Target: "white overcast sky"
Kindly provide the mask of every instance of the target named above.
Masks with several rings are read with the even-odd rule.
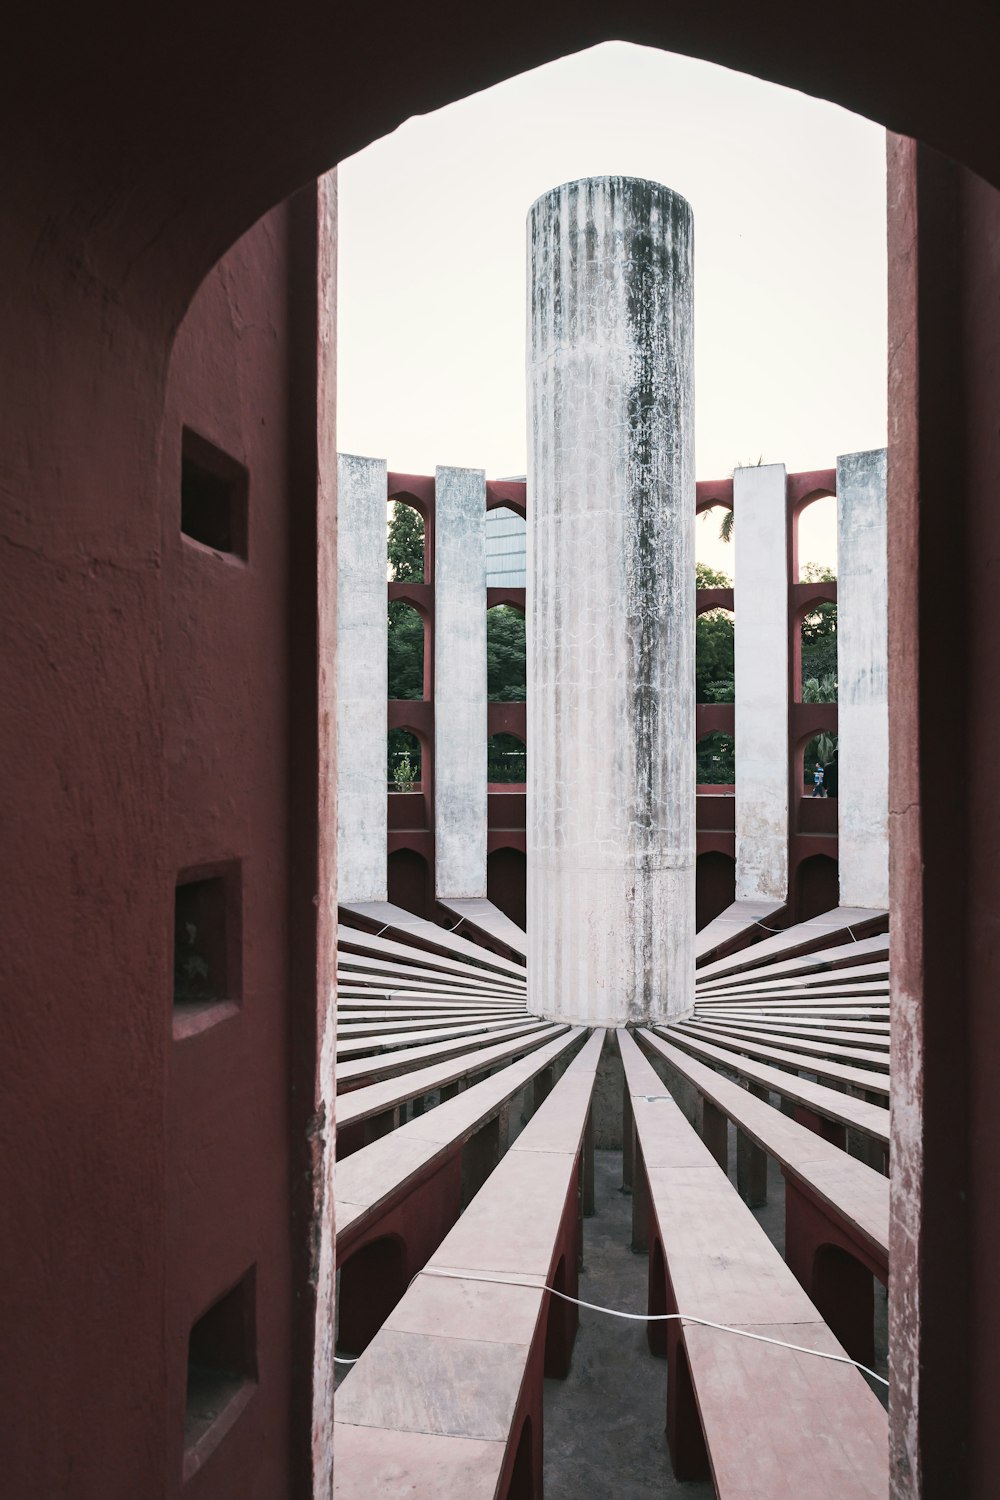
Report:
[[[722,478],[743,462],[784,462],[790,470],[833,467],[837,454],[883,446],[886,438],[885,139],[882,128],[827,103],[700,61],[616,42],[564,59],[405,125],[340,165],[338,443],[341,451],[387,458],[391,469],[428,474],[439,464],[482,467],[491,478],[525,472],[525,220],[532,201],[553,186],[585,175],[624,174],[660,180],[689,199],[695,220],[696,467],[698,479]],[[801,538],[800,556],[834,561],[830,507]],[[700,523],[698,555],[732,572],[734,551],[707,541],[716,524]]]

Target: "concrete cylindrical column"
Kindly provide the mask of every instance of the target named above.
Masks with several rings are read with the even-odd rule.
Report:
[[[530,1007],[546,1015],[606,1025],[677,1018],[693,1006],[695,823],[694,682],[693,220],[688,203],[660,184],[611,176],[566,184],[538,199],[529,216],[529,410],[528,971]]]

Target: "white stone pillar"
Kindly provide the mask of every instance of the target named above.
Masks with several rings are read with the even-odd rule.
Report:
[[[767,900],[785,903],[788,898],[789,777],[788,738],[788,564],[786,518],[786,470],[782,464],[737,468],[734,473],[734,512],[738,551],[734,594],[735,626],[736,900]]]
[[[530,1008],[545,1015],[610,1026],[631,1021],[656,1022],[688,1013],[693,1005],[695,814],[694,713],[693,221],[689,204],[660,184],[611,176],[565,184],[537,201],[529,216],[528,865],[528,971]]]
[[[337,722],[338,800],[337,857],[338,899],[342,902],[385,901],[387,894],[387,463],[382,460],[339,454],[338,458],[337,561]]]
[[[486,621],[487,605],[485,549],[486,486],[484,470],[438,467],[435,476],[434,575],[435,854],[436,894],[440,899],[487,896],[487,702]]]
[[[840,456],[837,462],[838,564],[838,808],[840,905],[888,909],[888,712],[887,689],[888,655],[887,616],[887,453],[883,449]]]

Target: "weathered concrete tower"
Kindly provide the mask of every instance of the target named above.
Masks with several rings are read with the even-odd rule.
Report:
[[[688,203],[660,184],[611,176],[569,183],[539,198],[529,214],[529,423],[528,964],[530,1004],[542,1014],[607,1025],[676,1018],[693,1008],[695,852],[694,674],[693,221]]]

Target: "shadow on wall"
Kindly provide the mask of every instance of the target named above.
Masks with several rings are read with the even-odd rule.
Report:
[[[404,848],[390,852],[387,862],[387,892],[389,901],[421,917],[431,918],[431,909],[428,865],[425,858],[415,850]]]
[[[487,898],[524,931],[526,928],[526,857],[523,851],[505,846],[489,854],[487,862]]]
[[[698,856],[696,863],[696,930],[700,930],[735,901],[736,868],[734,859],[720,851],[708,851]]]
[[[827,855],[817,854],[804,859],[797,868],[795,884],[796,921],[802,922],[836,908],[839,903],[839,866],[836,860]]]

